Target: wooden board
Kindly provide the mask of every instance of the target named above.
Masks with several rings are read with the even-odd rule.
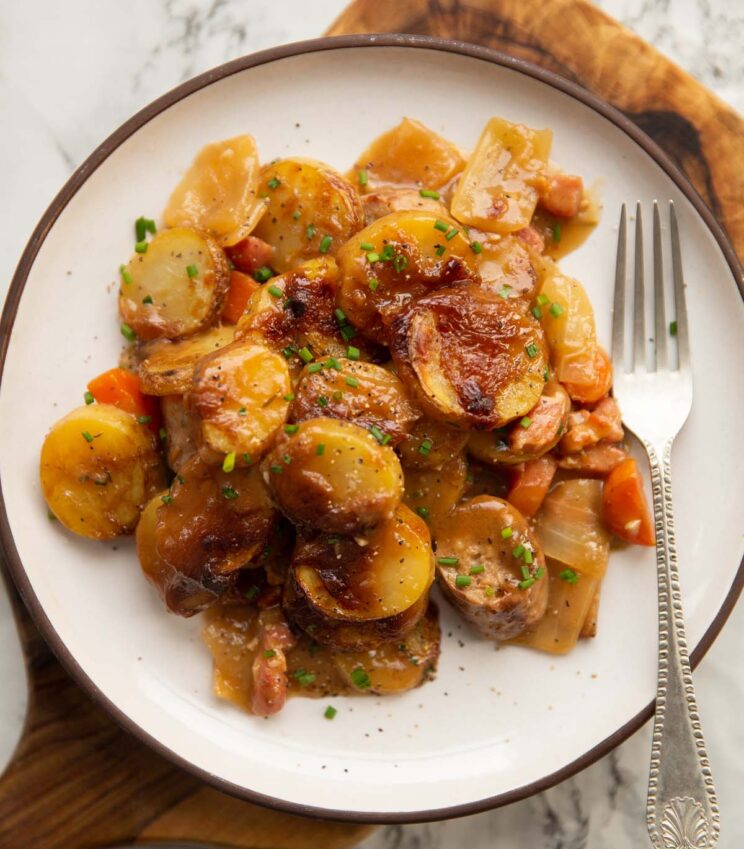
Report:
[[[689,178],[728,233],[740,259],[744,258],[744,119],[658,51],[586,0],[354,0],[327,31],[331,35],[377,32],[402,32],[452,38],[491,47],[538,64],[586,87],[625,113],[664,149]]]

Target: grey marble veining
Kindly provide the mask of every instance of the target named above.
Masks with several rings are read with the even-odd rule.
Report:
[[[0,191],[4,213],[0,236],[0,293],[4,293],[18,256],[40,214],[71,172],[99,142],[129,116],[164,91],[199,72],[237,56],[281,43],[319,35],[343,8],[345,0],[68,0],[64,4],[48,0],[0,1]],[[596,849],[638,849],[648,845],[644,821],[645,790],[650,746],[650,729],[646,727],[607,757],[546,793],[496,811],[450,822],[382,828],[363,844],[364,849]],[[744,112],[744,3],[739,0],[601,0],[600,6],[638,32],[736,108]],[[722,847],[744,847],[744,816],[738,790],[744,786],[744,731],[737,706],[744,704],[741,658],[744,645],[744,608],[740,605],[696,675],[699,702],[722,809]],[[25,707],[23,670],[7,603],[0,588],[0,719],[0,765],[7,760],[18,736]]]

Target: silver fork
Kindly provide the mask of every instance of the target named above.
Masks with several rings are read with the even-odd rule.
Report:
[[[661,220],[656,201],[653,210],[653,278],[654,328],[651,340],[646,333],[642,214],[640,202],[636,207],[634,270],[634,308],[630,335],[632,343],[626,363],[626,210],[623,204],[620,217],[613,314],[612,347],[615,393],[626,425],[642,442],[648,454],[651,471],[656,540],[659,621],[657,694],[647,802],[647,824],[652,843],[660,849],[707,849],[717,844],[720,828],[717,800],[697,709],[686,640],[676,554],[671,481],[671,446],[691,411],[692,395],[688,318],[686,309],[678,223],[673,203],[669,202],[673,286],[676,322],[666,325]]]

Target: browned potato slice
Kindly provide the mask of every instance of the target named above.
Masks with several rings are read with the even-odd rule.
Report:
[[[169,468],[176,472],[193,457],[198,453],[200,437],[200,423],[198,417],[190,411],[181,395],[171,395],[161,398],[161,411],[166,432],[166,454]]]
[[[460,455],[468,441],[469,433],[447,423],[422,417],[414,426],[407,438],[397,447],[405,469],[440,470],[454,457]]]
[[[278,161],[263,167],[258,192],[265,197],[267,206],[266,214],[255,229],[255,235],[276,248],[271,265],[278,271],[283,272],[312,257],[322,254],[334,255],[340,246],[363,226],[363,214],[360,199],[356,189],[342,176],[326,164],[314,160],[297,158]]]
[[[207,327],[216,320],[220,313],[229,288],[229,267],[224,253],[212,238],[196,230],[181,227],[173,229],[161,231],[149,242],[145,253],[136,253],[129,262],[123,275],[119,298],[119,309],[123,322],[130,326],[140,339],[177,338],[187,336]]]
[[[484,287],[493,293],[511,298],[518,297],[530,300],[536,292],[537,276],[533,265],[529,248],[521,239],[508,235],[499,237],[492,234],[482,233],[471,229],[470,236],[471,240],[480,242],[482,249],[476,256],[476,263]]]
[[[407,469],[405,473],[405,488],[404,501],[413,511],[426,520],[431,528],[436,529],[439,523],[460,499],[465,491],[468,467],[462,455],[454,455],[440,470],[428,469]]]
[[[234,336],[234,328],[229,326],[212,328],[180,341],[156,340],[143,346],[142,354],[143,358],[139,364],[138,371],[143,391],[148,394],[160,396],[182,394],[190,389],[195,365],[200,358],[230,343]]]
[[[463,169],[465,162],[457,147],[416,120],[405,118],[397,126],[379,136],[358,158],[353,168],[353,178],[359,181],[359,170],[366,171],[366,185],[371,188],[380,184],[405,184],[434,189],[439,189]]]
[[[266,205],[258,196],[259,159],[255,141],[250,135],[242,135],[230,139],[206,145],[199,153],[171,195],[163,216],[166,227],[192,227],[210,232],[223,247],[236,244],[249,234],[266,210]]]
[[[283,511],[292,521],[335,533],[358,533],[392,517],[401,499],[403,490],[403,475],[398,458],[390,447],[383,445],[368,431],[354,424],[330,418],[319,418],[288,426],[289,432],[280,440],[264,462],[264,473]]]
[[[433,677],[440,652],[441,635],[436,605],[430,604],[425,615],[412,630],[401,639],[397,639],[365,652],[336,652],[333,657],[335,664],[347,685],[357,692],[384,695],[405,692],[419,686]]]
[[[289,404],[286,399],[291,389],[288,367],[284,358],[261,345],[247,341],[236,342],[205,357],[200,361],[195,371],[192,390],[188,397],[188,402],[201,419],[201,432],[205,443],[213,450],[225,454],[235,453],[239,464],[252,462],[263,455],[286,420]]]
[[[535,131],[521,124],[512,124],[500,118],[492,118],[486,125],[474,151],[465,168],[451,202],[451,213],[460,222],[494,233],[507,233],[517,231],[529,225],[538,200],[538,187],[544,179],[543,173],[546,169],[552,141],[552,132],[548,130]]]
[[[391,350],[401,378],[430,416],[469,427],[493,429],[524,415],[537,403],[544,386],[547,355],[541,328],[538,322],[504,298],[493,296],[476,286],[444,289],[418,300],[394,326]]]
[[[40,477],[43,494],[52,513],[68,529],[82,536],[102,540],[133,532],[145,505],[154,493],[165,485],[164,470],[152,433],[131,415],[111,405],[97,404],[75,409],[57,422],[46,436],[42,447],[40,461]]]
[[[158,590],[170,610],[185,616],[192,615],[212,603],[235,584],[239,572],[267,542],[277,517],[258,469],[238,469],[228,474],[217,467],[207,466],[197,458],[183,467],[174,481],[169,494],[148,507],[148,520],[138,535],[138,552],[143,570]]]
[[[559,383],[553,381],[547,384],[537,403],[525,418],[505,428],[490,432],[472,432],[468,442],[468,452],[482,462],[490,464],[518,464],[540,457],[556,446],[565,428],[572,403],[565,390]]]
[[[401,382],[391,371],[371,363],[331,357],[320,361],[305,368],[290,411],[291,418],[297,422],[325,416],[350,421],[368,430],[375,426],[382,434],[391,436],[390,445],[397,445],[411,429],[420,414],[416,406],[411,403]]]
[[[441,218],[446,218],[450,215],[447,208],[440,200],[429,197],[422,197],[419,189],[400,187],[385,188],[363,195],[362,202],[366,227],[378,219],[392,213],[404,211],[426,211],[434,214]]]
[[[451,219],[422,211],[394,213],[379,219],[352,238],[339,250],[337,257],[341,278],[339,304],[353,325],[363,333],[378,341],[385,341],[390,324],[410,302],[436,289],[479,279],[475,263],[475,256],[461,227]]]
[[[505,501],[496,497],[479,496],[457,506],[438,526],[436,536],[437,570],[440,585],[451,602],[483,635],[496,640],[504,640],[514,637],[538,621],[545,612],[548,594],[548,581],[545,575],[545,560],[538,542],[521,513]]]

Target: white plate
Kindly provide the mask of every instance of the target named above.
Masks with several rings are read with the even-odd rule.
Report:
[[[494,115],[554,130],[553,158],[590,182],[602,180],[603,220],[586,244],[562,264],[589,289],[601,338],[608,342],[617,218],[621,202],[673,198],[680,214],[692,333],[696,404],[674,450],[678,544],[690,644],[701,654],[720,628],[740,588],[742,476],[731,467],[744,422],[744,307],[722,243],[681,188],[600,104],[582,104],[572,88],[526,66],[474,48],[405,37],[361,38],[283,48],[238,61],[183,86],[135,117],[97,151],[67,185],[33,236],[13,285],[3,322],[10,335],[0,391],[0,469],[7,519],[2,516],[4,542],[17,580],[45,634],[77,679],[138,735],[223,789],[282,808],[357,819],[408,820],[450,816],[504,803],[544,788],[603,754],[640,724],[655,693],[656,611],[654,553],[635,548],[613,554],[603,594],[598,638],[584,642],[568,657],[556,658],[515,647],[497,651],[443,606],[443,653],[436,682],[393,698],[333,698],[339,714],[331,723],[322,717],[327,702],[293,698],[281,714],[267,721],[246,715],[212,696],[210,657],[199,637],[200,622],[169,616],[140,574],[131,542],[104,545],[75,538],[47,519],[38,481],[38,453],[46,431],[56,418],[81,402],[86,380],[116,362],[121,345],[116,314],[117,267],[131,252],[134,218],[158,214],[180,175],[202,144],[246,131],[256,136],[264,159],[295,154],[317,157],[343,170],[377,133],[410,114],[466,148],[472,147],[485,121]]]

